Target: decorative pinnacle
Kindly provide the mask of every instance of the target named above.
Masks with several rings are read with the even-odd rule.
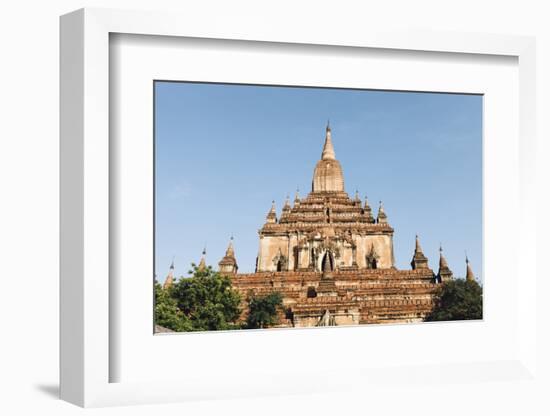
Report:
[[[468,258],[466,253],[465,251],[466,259],[466,280],[473,281],[475,280],[475,276],[470,265],[469,259]]]
[[[226,251],[226,257],[234,257],[233,237],[233,234],[231,234],[230,241],[228,245],[228,247]]]
[[[206,244],[205,244],[200,261],[198,266],[198,270],[203,271],[206,269],[206,263],[205,259],[206,251]]]
[[[439,264],[440,270],[443,269],[448,268],[448,264],[446,259],[443,254],[443,251],[441,243],[440,244],[440,249],[439,247],[440,256],[440,260]]]
[[[268,223],[274,223],[277,221],[277,217],[275,205],[275,201],[273,199],[272,204],[272,205],[266,216],[266,219]]]
[[[330,119],[327,119],[327,122],[326,131],[331,131],[330,124]]]
[[[287,211],[291,209],[290,202],[290,197],[288,193],[287,193],[285,201],[283,208],[283,211]]]
[[[327,124],[325,140],[321,160],[330,159],[334,160],[335,158],[335,153],[331,137],[331,130],[329,125]]]
[[[422,252],[422,249],[419,241],[419,237],[418,234],[416,234],[415,239],[415,253]]]

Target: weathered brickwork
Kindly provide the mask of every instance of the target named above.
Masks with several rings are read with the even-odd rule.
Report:
[[[335,325],[398,322],[420,322],[432,308],[433,293],[437,286],[434,282],[434,273],[429,269],[413,270],[379,269],[377,270],[346,271],[334,272],[329,280],[333,285],[328,291],[320,293],[319,288],[323,283],[323,273],[315,272],[269,272],[233,275],[233,286],[240,291],[245,299],[252,295],[264,295],[276,290],[283,295],[283,304],[286,313],[280,317],[281,326],[316,326],[327,309],[332,316],[336,316]],[[246,312],[246,299],[243,308]]]

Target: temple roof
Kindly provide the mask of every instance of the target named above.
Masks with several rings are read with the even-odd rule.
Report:
[[[311,231],[321,226],[326,227],[328,223],[332,228],[359,229],[366,232],[387,233],[393,233],[393,229],[387,223],[387,217],[382,206],[377,219],[372,216],[372,210],[367,201],[363,204],[357,191],[353,199],[345,192],[343,174],[340,163],[336,161],[330,126],[327,125],[324,145],[321,158],[318,162],[314,171],[312,191],[304,198],[300,198],[297,191],[292,207],[287,196],[281,216],[278,220],[274,204],[268,214],[261,232],[277,233],[291,231]]]

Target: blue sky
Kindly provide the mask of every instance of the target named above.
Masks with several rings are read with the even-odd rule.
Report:
[[[465,276],[465,250],[475,274],[481,281],[482,239],[482,96],[471,95],[211,84],[155,82],[156,196],[156,274],[162,282],[174,257],[176,276],[186,275],[192,261],[197,263],[206,244],[207,263],[216,267],[233,233],[239,272],[253,272],[258,248],[258,234],[273,199],[279,214],[287,194],[292,198],[298,187],[302,198],[310,191],[313,169],[321,154],[326,124],[329,118],[337,158],[343,167],[346,190],[352,197],[358,189],[362,200],[366,194],[375,212],[381,199],[393,229],[396,264],[397,268],[409,268],[414,248],[414,235],[418,233],[430,266],[437,272],[440,244],[455,276]]]

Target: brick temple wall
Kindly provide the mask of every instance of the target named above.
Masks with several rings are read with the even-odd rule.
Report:
[[[438,286],[434,282],[433,271],[429,269],[415,270],[375,269],[377,270],[339,271],[334,273],[331,282],[333,289],[327,293],[321,292],[322,274],[313,272],[270,272],[234,275],[232,279],[233,285],[243,296],[243,314],[242,319],[246,319],[246,298],[251,295],[264,295],[276,291],[282,293],[285,312],[280,314],[280,327],[306,326],[315,326],[326,310],[333,316],[337,325],[346,325],[376,323],[390,323],[421,322],[433,307],[433,296]]]

